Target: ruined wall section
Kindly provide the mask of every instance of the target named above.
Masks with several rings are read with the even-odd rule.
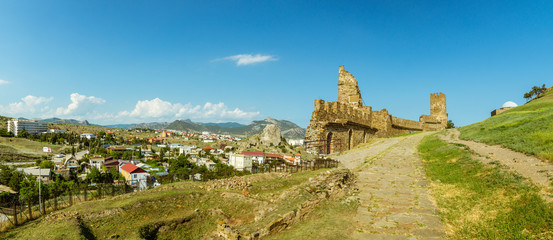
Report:
[[[345,70],[343,65],[339,67],[339,72],[338,95],[338,102],[353,106],[354,107],[362,107],[362,99],[360,91],[358,87],[358,82],[352,74]]]
[[[395,117],[392,116],[391,119],[392,123],[392,127],[396,128],[401,129],[416,131],[422,131],[423,129],[422,123],[418,121],[415,121],[403,119]]]

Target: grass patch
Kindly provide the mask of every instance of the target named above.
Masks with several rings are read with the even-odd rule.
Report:
[[[432,194],[437,201],[441,216],[446,226],[448,237],[455,239],[531,239],[539,238],[548,239],[553,238],[553,205],[544,201],[538,194],[540,189],[530,184],[518,175],[501,170],[500,166],[484,164],[472,158],[470,153],[461,146],[446,143],[433,135],[424,138],[418,148],[420,154],[423,159],[427,176],[432,180],[431,189]]]
[[[487,119],[483,121],[460,128],[461,135],[461,139],[467,139],[494,145],[498,144],[502,146],[547,160],[553,161],[553,91],[550,91],[540,98]]]
[[[11,161],[19,161],[23,160],[28,161],[33,161],[43,156],[47,156],[47,153],[42,152],[44,147],[51,147],[53,152],[59,152],[65,148],[69,148],[64,146],[47,143],[38,142],[22,138],[6,137],[0,137],[0,160]]]
[[[302,222],[292,226],[289,228],[277,234],[268,236],[264,239],[291,239],[351,239],[351,233],[355,230],[351,221],[351,216],[355,215],[359,206],[359,201],[347,196],[341,199],[326,202],[316,207],[314,211],[309,214]]]

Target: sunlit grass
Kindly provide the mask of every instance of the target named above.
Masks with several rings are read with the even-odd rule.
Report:
[[[516,174],[503,171],[498,164],[486,165],[472,158],[470,152],[461,145],[448,144],[434,136],[429,136],[424,138],[418,148],[423,159],[426,172],[429,178],[433,181],[431,185],[431,193],[435,197],[449,237],[453,239],[553,239],[553,207],[551,203],[547,203],[538,195],[539,189],[532,185]]]
[[[471,125],[460,128],[461,136],[462,139],[467,139],[494,145],[498,144],[511,149],[528,154],[537,156],[546,160],[553,161],[553,92],[547,92],[545,96],[482,121]]]

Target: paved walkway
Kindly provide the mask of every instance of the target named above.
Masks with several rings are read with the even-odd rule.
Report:
[[[416,148],[421,139],[430,133],[423,133],[404,137],[385,139],[372,145],[348,154],[336,156],[346,167],[353,169],[358,175],[357,186],[359,190],[360,206],[354,220],[357,231],[351,236],[355,239],[441,239],[445,238],[444,227],[437,213],[437,209],[433,200],[428,191],[428,185],[421,160],[418,156]]]

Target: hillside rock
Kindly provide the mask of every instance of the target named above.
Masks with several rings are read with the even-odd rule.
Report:
[[[280,129],[277,125],[271,124],[272,125],[267,125],[262,132],[260,136],[260,143],[264,145],[271,146],[269,145],[277,146],[281,144],[282,139],[281,135],[281,131]]]
[[[242,147],[248,148],[249,147],[258,147],[267,146],[265,147],[274,146],[278,146],[282,143],[281,132],[279,127],[275,125],[271,124],[265,127],[262,132],[254,135],[248,138],[247,141],[243,142]]]

